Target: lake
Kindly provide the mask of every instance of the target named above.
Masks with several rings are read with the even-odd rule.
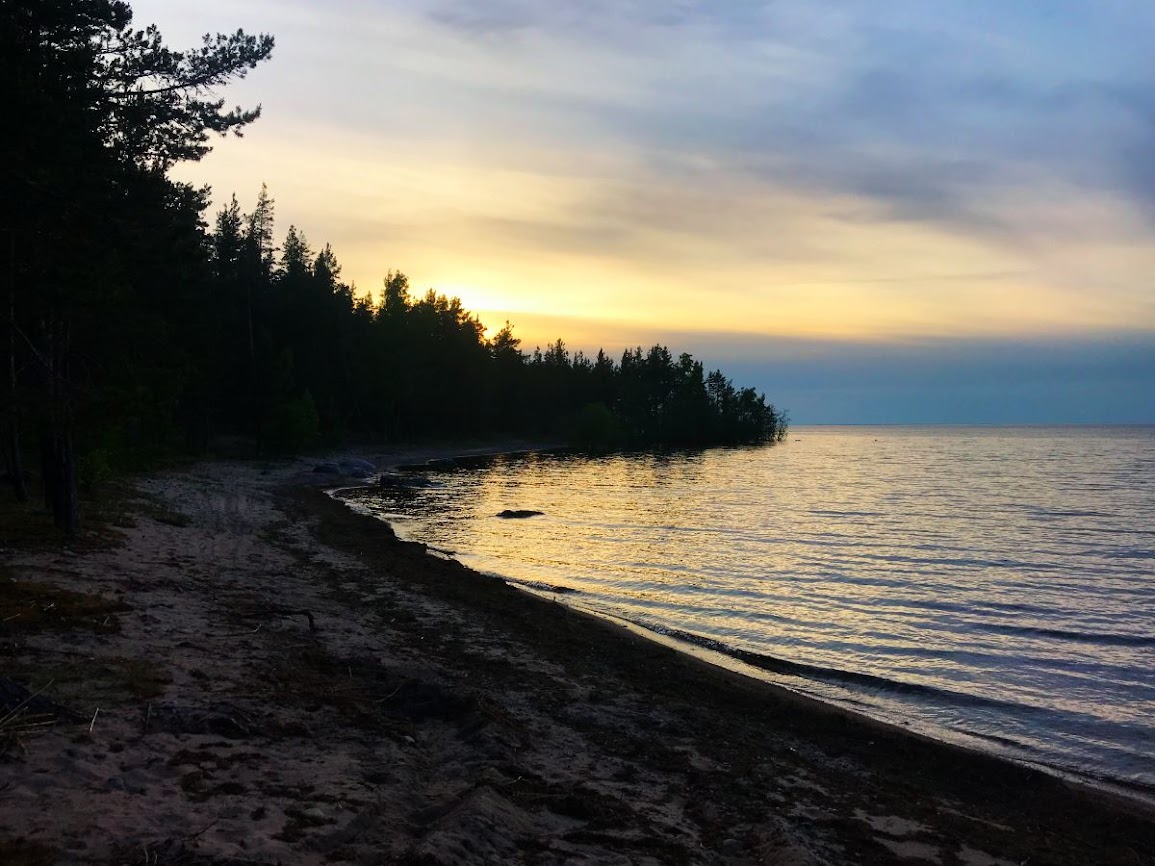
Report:
[[[756,676],[910,729],[1149,798],[1155,795],[1155,427],[826,427],[792,429],[786,442],[770,447],[588,457],[559,454],[527,454],[463,461],[457,466],[422,471],[434,486],[409,491],[345,490],[341,497],[391,523],[401,537],[424,542],[472,567],[572,605],[633,624],[690,648],[706,648]],[[529,519],[500,519],[505,508],[542,511]]]

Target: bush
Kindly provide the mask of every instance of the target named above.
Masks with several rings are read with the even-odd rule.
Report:
[[[271,416],[266,442],[270,450],[285,453],[297,452],[308,448],[318,442],[320,427],[319,418],[314,401],[307,389],[302,396],[283,401],[274,407]]]
[[[81,456],[77,462],[77,481],[81,488],[88,491],[94,490],[108,481],[113,475],[109,451],[103,448],[94,448]]]
[[[574,420],[570,436],[573,445],[580,449],[602,453],[622,447],[626,438],[625,431],[619,419],[603,402],[588,403],[579,411]]]

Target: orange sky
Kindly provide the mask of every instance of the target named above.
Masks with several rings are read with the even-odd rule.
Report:
[[[137,23],[156,22],[170,44],[191,44],[206,30],[272,31],[278,40],[273,59],[224,94],[230,104],[263,104],[264,116],[239,140],[223,141],[203,163],[177,168],[179,178],[212,185],[218,205],[234,192],[248,209],[265,181],[275,199],[279,235],[295,223],[316,247],[329,242],[360,293],[375,291],[389,269],[403,270],[418,293],[430,287],[459,298],[493,329],[509,318],[528,348],[561,337],[584,348],[645,344],[665,333],[695,334],[720,346],[731,335],[900,345],[937,340],[1112,340],[1155,334],[1155,72],[1147,53],[1155,28],[1155,6],[1135,3],[1040,6],[994,2],[883,0],[880,4],[687,0],[683,3],[507,0],[478,4],[461,0],[337,0],[324,6],[303,0],[210,0],[196,5],[136,0]]]
[[[390,267],[408,272],[415,287],[454,293],[488,322],[553,317],[725,331],[882,339],[896,335],[1041,334],[1155,327],[1149,275],[1155,273],[1155,232],[1136,191],[1093,174],[1115,156],[1109,143],[1079,130],[1119,112],[1093,104],[1048,110],[1045,92],[1131,71],[1124,51],[1093,75],[1053,65],[1066,33],[1039,31],[1035,21],[961,16],[953,23],[909,18],[890,46],[869,41],[871,22],[787,2],[753,34],[726,31],[726,2],[674,25],[622,13],[598,26],[526,3],[497,3],[490,14],[450,2],[397,3],[211,2],[192,8],[152,0],[134,3],[139,23],[154,19],[174,43],[211,29],[270,30],[278,37],[274,58],[226,96],[264,104],[265,115],[243,140],[223,142],[206,161],[178,173],[250,205],[262,180],[276,198],[279,230],[295,222],[315,244],[330,241],[358,289],[373,290]],[[919,75],[957,100],[913,118],[928,98]],[[1037,89],[1040,107],[1009,102],[1013,87]],[[958,96],[1001,74],[1003,91]],[[1048,146],[1058,134],[1074,138],[1067,149]],[[976,66],[976,50],[992,68]]]
[[[1146,274],[1155,274],[1155,246],[1127,202],[1046,181],[1007,192],[1000,214],[1030,229],[1011,239],[881,214],[878,203],[860,195],[819,193],[738,177],[717,166],[698,167],[675,188],[666,187],[658,172],[626,154],[604,158],[597,171],[545,166],[530,153],[519,168],[469,153],[453,157],[418,147],[384,150],[367,136],[318,129],[309,139],[294,135],[292,121],[269,115],[244,140],[224,143],[205,163],[181,169],[182,176],[239,192],[243,207],[251,206],[258,177],[270,185],[282,229],[295,222],[315,244],[332,242],[345,273],[363,291],[375,291],[389,268],[405,270],[417,290],[431,287],[458,297],[490,325],[510,318],[530,340],[552,339],[557,334],[532,332],[543,316],[575,318],[574,328],[588,333],[600,321],[681,329],[880,339],[913,335],[1039,335],[1155,326],[1155,293],[1148,290]]]

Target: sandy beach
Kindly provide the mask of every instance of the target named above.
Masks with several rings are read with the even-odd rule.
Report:
[[[426,552],[328,497],[312,460],[277,464],[214,462],[138,479],[112,526],[70,547],[28,545],[0,527],[0,699],[0,864],[599,864],[757,864],[926,863],[964,866],[1155,863],[1155,814],[1140,804],[1074,786],[1051,776],[889,728],[727,671]],[[408,463],[432,454],[372,455],[378,465]]]

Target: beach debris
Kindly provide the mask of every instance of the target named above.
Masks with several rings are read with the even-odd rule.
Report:
[[[31,692],[20,684],[0,676],[0,756],[4,755],[14,746],[22,747],[23,738],[40,733],[62,721],[83,721],[80,715],[41,696],[42,692],[50,686],[51,682],[36,692]]]
[[[53,721],[77,722],[83,719],[80,714],[43,696],[42,693],[51,683],[34,693],[19,683],[4,676],[0,676],[0,730],[18,726],[22,723]]]
[[[505,519],[522,519],[537,516],[544,515],[544,512],[535,510],[523,509],[507,509],[498,513],[496,516]]]
[[[318,631],[313,613],[305,609],[293,609],[272,605],[267,605],[260,607],[237,611],[236,615],[241,618],[267,618],[277,616],[287,617],[296,616],[304,616],[308,621],[310,631]]]

